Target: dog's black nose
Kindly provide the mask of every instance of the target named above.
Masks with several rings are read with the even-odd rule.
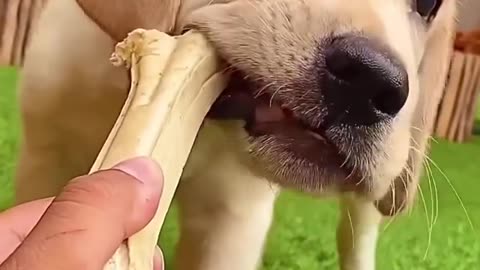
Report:
[[[333,121],[338,121],[345,124],[362,125],[370,125],[376,123],[389,116],[393,117],[399,112],[406,102],[408,95],[408,76],[406,70],[393,53],[388,49],[383,47],[377,42],[362,36],[346,35],[334,39],[325,49],[325,61],[326,71],[323,77],[324,83],[323,92],[329,107],[329,118]]]

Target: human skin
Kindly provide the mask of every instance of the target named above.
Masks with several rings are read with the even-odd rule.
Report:
[[[91,174],[78,177],[69,182],[58,196],[29,202],[10,209],[0,214],[0,270],[15,270],[26,269],[33,270],[56,269],[85,270],[101,270],[106,263],[121,243],[130,236],[146,226],[153,217],[159,202],[163,186],[163,178],[160,166],[150,159],[143,157],[137,157],[120,163],[112,168]],[[154,270],[163,269],[163,261],[160,249],[157,249],[154,259]]]

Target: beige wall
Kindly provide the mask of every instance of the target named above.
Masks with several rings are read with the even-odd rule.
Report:
[[[471,30],[476,28],[480,28],[480,0],[456,0],[459,1],[459,29],[466,31]]]

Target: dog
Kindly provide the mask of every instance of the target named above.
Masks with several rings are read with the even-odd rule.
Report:
[[[266,235],[270,227],[275,200],[282,189],[293,189],[316,197],[335,196],[340,200],[341,212],[337,233],[340,270],[374,270],[378,228],[385,219],[402,213],[413,204],[437,107],[446,82],[455,29],[456,0],[139,0],[135,1],[49,0],[35,26],[26,53],[19,86],[22,129],[16,179],[17,203],[57,194],[68,180],[88,172],[120,111],[129,89],[128,70],[115,67],[108,62],[115,44],[136,28],[156,29],[174,35],[193,29],[201,31],[213,45],[232,71],[230,83],[211,109],[201,128],[186,166],[175,197],[179,204],[181,233],[175,263],[178,270],[254,270],[260,266]]]

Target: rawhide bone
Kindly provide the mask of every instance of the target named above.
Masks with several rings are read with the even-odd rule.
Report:
[[[126,39],[117,45],[111,59],[113,64],[126,66],[131,71],[131,88],[123,108],[90,172],[108,168],[125,159],[137,156],[150,156],[161,164],[164,176],[164,186],[162,196],[155,216],[146,227],[125,241],[117,250],[104,269],[109,270],[153,270],[153,256],[158,237],[186,162],[205,116],[216,99],[226,86],[227,78],[223,63],[217,56],[215,51],[203,35],[192,30],[180,36],[172,36],[156,30],[137,29],[131,32]]]

